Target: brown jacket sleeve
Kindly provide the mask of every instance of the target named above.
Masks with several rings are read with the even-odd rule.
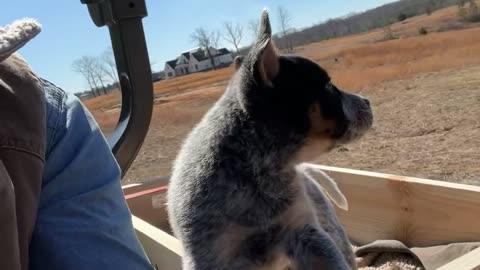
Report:
[[[20,56],[14,54],[0,63],[0,204],[0,269],[19,270],[28,270],[28,248],[35,222],[44,166],[44,157],[46,136],[45,113],[45,98],[36,76]]]

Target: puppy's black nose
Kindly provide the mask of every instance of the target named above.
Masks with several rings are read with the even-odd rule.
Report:
[[[368,99],[364,98],[363,97],[363,101],[370,107],[370,101]]]

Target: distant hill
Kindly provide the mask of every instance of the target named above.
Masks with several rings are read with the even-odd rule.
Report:
[[[276,38],[277,45],[281,46],[286,43],[284,39],[289,38],[293,46],[298,46],[327,39],[335,38],[364,32],[379,28],[384,27],[400,20],[415,16],[432,12],[439,9],[452,6],[457,4],[457,0],[403,0],[391,3],[360,13],[354,14],[340,18],[332,19],[320,24],[291,33],[286,37]]]

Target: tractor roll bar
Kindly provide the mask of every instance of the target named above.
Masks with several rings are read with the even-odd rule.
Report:
[[[142,18],[147,17],[147,11],[145,0],[81,0],[82,4],[87,4],[90,15],[95,25],[99,27],[108,26],[118,74],[122,101],[120,117],[113,133],[109,136],[108,141],[113,153],[121,168],[123,178],[139,151],[147,134],[151,119],[153,107],[153,86],[152,75],[142,22]]]

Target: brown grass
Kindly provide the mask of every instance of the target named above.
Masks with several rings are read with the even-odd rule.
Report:
[[[377,85],[369,95],[375,115],[375,122],[373,130],[357,143],[344,147],[318,159],[317,162],[329,165],[418,177],[469,184],[480,185],[480,117],[480,66],[418,75],[405,80],[400,80]]]
[[[229,80],[233,72],[233,67],[230,67],[208,72],[195,73],[187,76],[175,78],[174,79],[162,81],[155,84],[154,87],[155,94],[161,94],[173,91],[177,91],[202,87],[224,81]]]
[[[343,78],[347,77],[352,79],[342,79],[343,86],[359,89],[375,83],[368,78],[374,78],[378,81],[382,81],[400,78],[421,72],[436,71],[451,67],[450,61],[454,60],[453,67],[465,66],[477,62],[471,56],[478,52],[479,47],[475,46],[480,41],[479,29],[471,29],[441,33],[435,33],[422,37],[416,37],[420,26],[434,30],[458,23],[456,19],[456,6],[435,12],[431,16],[423,15],[394,24],[392,28],[395,36],[403,39],[374,43],[384,35],[383,30],[376,30],[363,34],[351,36],[314,43],[296,48],[296,53],[315,60],[334,73],[339,69]],[[227,81],[233,73],[234,68],[230,67],[214,71],[197,73],[154,83],[154,92],[156,96],[188,90],[193,90]],[[120,99],[119,92],[84,101],[90,110],[104,110],[118,106]],[[344,60],[344,66],[334,65],[332,59],[339,58]],[[345,69],[357,76],[345,76]],[[449,55],[448,59],[443,58],[445,54]],[[364,68],[370,69],[364,72]]]
[[[222,69],[206,72],[195,73],[190,75],[162,81],[154,83],[154,94],[155,96],[186,90],[198,88],[228,80],[233,73],[233,67],[228,67]],[[120,92],[116,91],[106,95],[87,100],[84,102],[88,108],[92,110],[113,107],[119,104],[120,98]]]
[[[431,72],[480,64],[480,58],[471,56],[480,55],[480,28],[450,32],[436,33],[424,36],[398,40],[394,40],[372,44],[360,45],[346,49],[341,49],[318,55],[313,58],[324,65],[341,87],[368,91],[368,88],[381,82],[405,78],[420,73]],[[330,61],[332,57],[338,58],[339,62]]]
[[[479,160],[480,146],[478,130],[478,121],[480,97],[478,89],[480,70],[474,67],[480,65],[480,27],[418,36],[418,27],[423,26],[430,30],[446,29],[456,21],[456,8],[449,8],[434,13],[430,16],[420,16],[392,26],[393,34],[400,39],[380,42],[384,33],[380,30],[358,35],[316,43],[296,48],[297,53],[315,60],[328,70],[339,87],[366,94],[372,98],[377,118],[375,129],[366,139],[341,152],[332,153],[319,161],[325,164],[431,178],[450,181],[480,183],[480,173],[474,160]],[[226,82],[233,73],[232,67],[215,71],[195,74],[155,83],[155,105],[151,127],[144,145],[126,178],[126,182],[140,180],[169,174],[172,162],[185,136],[223,92]],[[85,101],[106,134],[112,130],[118,116],[119,95],[117,93]]]
[[[478,26],[480,24],[465,24],[458,21],[456,16],[457,12],[457,7],[452,7],[437,11],[429,16],[423,15],[407,19],[405,21],[396,23],[391,26],[392,33],[395,39],[402,39],[419,35],[418,34],[418,28],[424,27],[430,32],[446,31],[450,29],[471,28]],[[383,29],[376,29],[369,32],[345,37],[318,42],[298,47],[294,50],[298,53],[310,58],[314,58],[321,54],[342,48],[349,48],[356,45],[363,44],[370,44],[375,42],[382,41],[385,37],[385,33]]]

